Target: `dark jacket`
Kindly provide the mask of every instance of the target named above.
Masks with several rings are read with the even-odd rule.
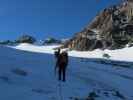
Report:
[[[57,59],[57,66],[56,67],[62,68],[66,68],[66,67],[68,64],[68,56],[67,52],[63,52],[60,54],[59,55]]]

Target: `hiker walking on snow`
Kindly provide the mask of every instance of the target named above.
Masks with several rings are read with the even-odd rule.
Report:
[[[55,56],[57,60],[55,68],[55,70],[58,69],[58,80],[60,81],[61,80],[65,82],[66,80],[66,71],[68,63],[68,54],[65,50],[64,52],[60,53],[60,49],[59,48],[58,52],[59,53],[55,52]]]

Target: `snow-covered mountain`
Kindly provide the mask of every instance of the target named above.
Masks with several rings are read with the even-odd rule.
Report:
[[[127,61],[111,61],[107,59],[95,59],[100,57],[100,51],[99,50],[93,51],[96,55],[96,52],[99,56],[94,56],[92,52],[84,52],[70,51],[69,54],[70,55],[69,60],[69,64],[67,72],[67,80],[64,84],[57,81],[57,76],[55,76],[54,70],[55,62],[53,54],[54,50],[52,49],[59,46],[38,46],[26,44],[19,44],[21,45],[9,47],[0,46],[0,57],[1,55],[0,62],[0,100],[133,100],[133,92],[132,94],[133,88],[132,86],[133,82],[133,62],[127,62],[128,59],[121,59]],[[133,48],[129,48],[125,48],[121,54],[121,58],[125,58],[127,53],[126,49],[130,52],[130,56]],[[107,51],[111,57],[108,59],[113,59],[114,55],[117,55],[116,51]],[[77,56],[78,54],[78,58],[73,56]],[[120,57],[118,57],[117,60],[120,59]],[[131,58],[130,61],[133,61]]]

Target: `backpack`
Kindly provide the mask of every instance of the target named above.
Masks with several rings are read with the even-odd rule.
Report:
[[[67,64],[68,62],[68,53],[66,52],[62,52],[60,55],[60,63],[64,63]]]

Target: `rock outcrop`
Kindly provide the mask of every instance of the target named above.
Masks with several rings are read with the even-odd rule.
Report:
[[[65,43],[63,47],[77,50],[84,51],[89,50],[93,50],[98,48],[103,49],[117,49],[125,47],[125,45],[131,42],[133,42],[133,0],[125,0],[125,1],[117,5],[112,6],[108,8],[106,8],[97,15],[88,26],[87,26],[80,32],[75,34],[75,36],[71,39]]]

